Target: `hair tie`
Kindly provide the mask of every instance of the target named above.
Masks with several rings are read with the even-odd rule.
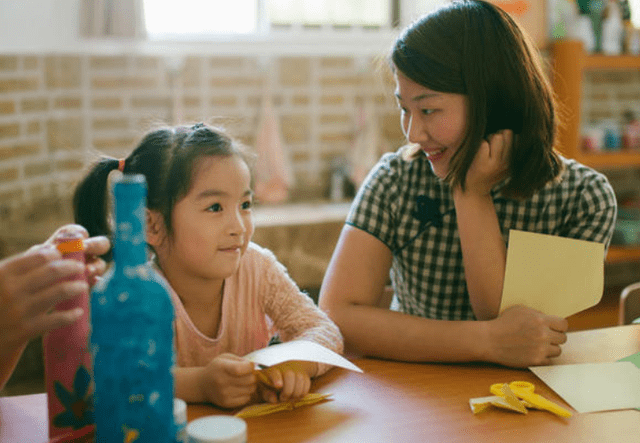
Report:
[[[118,170],[123,173],[125,165],[125,160],[126,159],[122,158],[118,160]]]

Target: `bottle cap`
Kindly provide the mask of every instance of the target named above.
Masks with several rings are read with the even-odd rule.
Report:
[[[246,422],[240,418],[231,416],[215,415],[204,417],[191,421],[187,426],[187,434],[189,439],[189,443],[247,443],[247,429]]]
[[[64,241],[56,245],[57,249],[63,254],[66,254],[74,252],[78,252],[83,251],[84,247],[82,239],[74,239],[72,240]]]

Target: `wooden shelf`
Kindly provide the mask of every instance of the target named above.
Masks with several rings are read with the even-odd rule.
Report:
[[[579,162],[588,166],[598,169],[636,167],[640,167],[640,151],[636,152],[622,151],[620,152],[605,152],[599,153],[577,152],[571,157],[575,159]]]
[[[615,56],[585,53],[582,41],[556,41],[553,45],[553,87],[561,108],[561,113],[564,117],[558,130],[558,148],[566,157],[573,158],[586,165],[596,168],[616,168],[640,166],[640,152],[619,152],[589,153],[583,151],[580,131],[581,127],[581,106],[583,73],[587,70],[610,70],[627,69],[636,70],[640,69],[640,56],[630,55],[621,55]]]
[[[560,114],[564,117],[558,129],[558,148],[566,157],[575,159],[581,163],[596,169],[631,168],[640,168],[640,152],[627,151],[592,153],[582,151],[581,130],[581,109],[583,73],[588,70],[640,70],[640,56],[628,55],[613,56],[598,54],[590,54],[585,51],[581,41],[564,40],[555,42],[552,49],[553,57],[553,87],[560,106]],[[628,247],[614,245],[609,248],[606,259],[606,263],[622,263],[634,261],[640,261],[640,246]]]
[[[632,247],[627,247],[615,245],[611,245],[608,250],[606,259],[606,263],[612,264],[617,263],[623,263],[633,261],[640,261],[640,246]]]
[[[584,56],[584,69],[598,69],[602,70],[611,69],[640,69],[640,56],[630,55],[611,55],[589,54]]]

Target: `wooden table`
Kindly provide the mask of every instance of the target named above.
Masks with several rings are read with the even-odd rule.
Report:
[[[581,414],[576,413],[569,419],[560,418],[547,412],[531,410],[526,416],[493,408],[475,416],[469,408],[468,398],[490,395],[489,387],[492,383],[522,380],[533,382],[539,393],[571,410],[569,406],[530,371],[511,369],[485,364],[411,364],[372,359],[353,359],[354,363],[364,370],[363,374],[336,368],[314,382],[314,392],[331,393],[333,400],[305,408],[247,420],[250,443],[353,442],[522,442],[543,441],[572,442],[599,442],[640,440],[640,411],[628,410]],[[570,333],[556,364],[614,361],[640,351],[640,324]],[[0,398],[0,443],[32,442],[39,443],[46,442],[46,400],[43,393],[31,396]],[[212,414],[231,414],[208,405],[193,404],[188,407],[188,420]]]

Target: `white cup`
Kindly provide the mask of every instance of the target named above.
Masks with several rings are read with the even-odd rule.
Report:
[[[188,437],[188,443],[247,443],[247,427],[246,422],[242,419],[237,417],[221,415],[213,415],[193,420],[187,426],[186,430]]]

